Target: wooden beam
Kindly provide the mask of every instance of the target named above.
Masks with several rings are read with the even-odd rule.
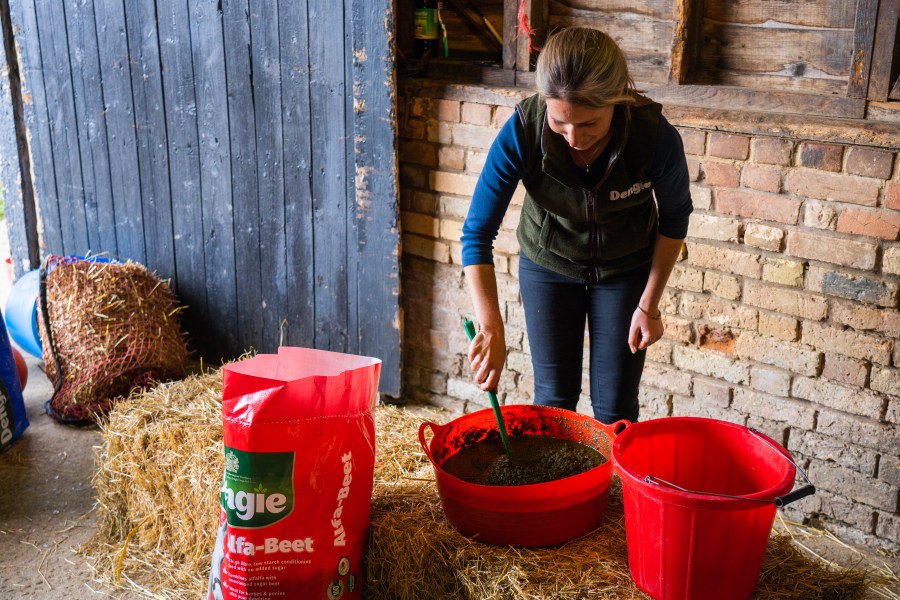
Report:
[[[503,23],[503,54],[502,58],[503,68],[508,70],[515,69],[517,64],[517,43],[516,39],[517,33],[517,20],[518,0],[504,0]]]
[[[524,9],[524,15],[533,34],[530,38],[527,33],[517,30],[517,52],[516,67],[519,72],[533,71],[533,64],[539,48],[543,46],[547,36],[547,30],[549,15],[549,4],[547,0],[525,0],[520,4]]]
[[[670,65],[670,71],[668,79],[669,83],[683,84],[686,80],[690,65],[690,52],[689,45],[692,35],[691,26],[694,9],[694,0],[676,0],[673,8],[674,26]]]
[[[894,50],[898,32],[898,13],[900,13],[900,2],[896,0],[881,0],[878,12],[867,99],[874,101],[885,101],[890,93],[892,65],[895,59]]]
[[[794,114],[770,112],[764,104],[755,110],[738,109],[732,102],[702,102],[692,105],[680,104],[660,93],[660,89],[677,88],[684,86],[664,86],[649,90],[648,96],[665,102],[663,113],[672,124],[678,126],[753,135],[763,135],[790,139],[865,146],[895,151],[900,150],[896,121],[839,118],[819,116],[805,112]],[[418,97],[476,102],[512,107],[533,92],[525,89],[476,84],[417,79],[405,79],[398,82],[401,97]],[[865,101],[844,99],[844,101],[863,105]]]
[[[872,58],[872,52],[875,39],[875,31],[879,0],[858,0],[854,39],[854,46],[847,95],[851,98],[866,98]]]
[[[685,106],[692,106],[771,113],[803,114],[850,119],[863,119],[865,115],[865,100],[822,95],[790,92],[765,92],[736,87],[689,85],[676,85],[672,84],[647,88],[646,95],[664,104],[675,104]]]

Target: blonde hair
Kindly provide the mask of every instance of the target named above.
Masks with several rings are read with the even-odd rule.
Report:
[[[570,27],[552,34],[539,55],[536,68],[536,89],[544,99],[557,99],[584,106],[597,108],[617,104],[643,104],[628,71],[626,60],[621,50],[611,37],[599,30],[581,27]]]

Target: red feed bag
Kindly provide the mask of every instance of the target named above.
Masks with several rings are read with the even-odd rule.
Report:
[[[223,405],[225,469],[222,484],[220,521],[209,581],[209,600],[362,598],[362,556],[368,533],[375,453],[374,415],[381,361],[373,358],[300,348],[280,347],[277,355],[261,355],[223,367]]]

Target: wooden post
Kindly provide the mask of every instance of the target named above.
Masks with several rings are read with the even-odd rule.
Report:
[[[895,44],[898,32],[898,13],[900,13],[900,0],[881,0],[878,11],[868,93],[867,98],[873,101],[887,101],[891,88],[891,75]]]
[[[546,38],[549,8],[547,0],[524,0],[524,12],[534,36],[531,40],[526,33],[516,30],[517,54],[516,67],[519,72],[532,71],[534,59],[537,53],[536,49],[542,46]],[[531,51],[529,45],[533,46]]]
[[[517,45],[516,41],[518,0],[504,0],[503,25],[503,44],[502,61],[504,69],[515,69],[517,65]]]
[[[686,83],[689,74],[694,62],[694,50],[699,32],[698,15],[702,14],[702,0],[676,0],[673,9],[674,29],[670,63],[669,83],[682,84]]]
[[[858,0],[854,39],[854,45],[847,96],[853,98],[865,98],[867,94],[874,41],[877,15],[878,11],[878,0]]]

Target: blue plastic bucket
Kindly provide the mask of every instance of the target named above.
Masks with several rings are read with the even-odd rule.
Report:
[[[40,269],[35,269],[26,273],[15,282],[10,291],[7,301],[5,315],[5,321],[10,337],[21,349],[38,358],[43,358],[42,345],[39,333],[37,318],[40,278]]]

